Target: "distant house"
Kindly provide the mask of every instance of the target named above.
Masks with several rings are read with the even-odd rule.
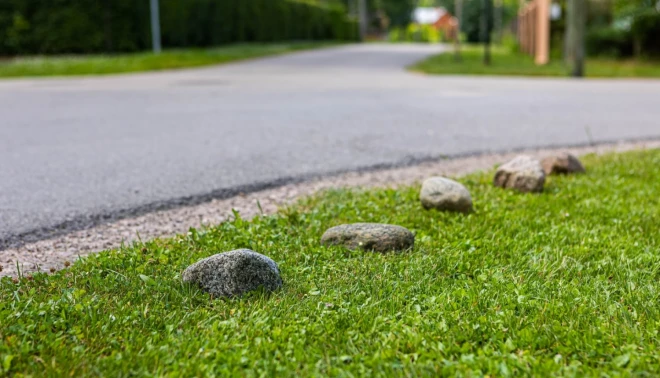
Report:
[[[413,13],[413,20],[416,24],[433,26],[437,30],[441,30],[445,39],[452,40],[456,37],[458,28],[458,20],[443,7],[417,7]]]

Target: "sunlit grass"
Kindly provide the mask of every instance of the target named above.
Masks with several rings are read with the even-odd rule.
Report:
[[[14,283],[8,277],[0,281],[0,369],[10,376],[19,373],[37,376],[126,376],[130,375],[179,376],[395,376],[659,376],[660,282],[660,150],[584,158],[587,175],[549,178],[544,194],[525,195],[492,187],[492,173],[472,175],[461,179],[474,196],[475,212],[468,215],[423,210],[418,198],[418,186],[396,189],[328,191],[273,216],[229,222],[210,229],[195,230],[175,238],[139,244],[95,255],[51,276],[39,274]],[[270,256],[280,265],[285,287],[270,295],[259,293],[239,299],[217,300],[181,283],[181,270],[198,259],[235,248],[250,248]],[[318,239],[329,226],[358,221],[394,223],[410,228],[417,236],[414,251],[384,255],[321,247]]]
[[[218,64],[247,59],[280,54],[296,51],[334,45],[329,42],[296,42],[277,44],[246,44],[206,49],[195,49],[167,50],[157,55],[149,52],[132,54],[106,55],[52,56],[22,57],[0,61],[0,77],[58,76],[81,75],[97,75],[173,69]]]
[[[533,58],[521,53],[512,52],[510,48],[494,46],[492,50],[492,65],[483,65],[483,47],[479,46],[469,45],[462,48],[461,55],[461,60],[457,62],[453,51],[431,57],[412,66],[411,70],[430,74],[465,75],[496,75],[519,76],[568,76],[569,70],[561,60],[555,59],[546,65],[539,66],[534,63]],[[637,60],[620,60],[601,58],[591,58],[586,61],[586,76],[594,78],[626,78],[641,77],[660,78],[660,62]]]

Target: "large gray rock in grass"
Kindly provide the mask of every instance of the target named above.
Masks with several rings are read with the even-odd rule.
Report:
[[[370,223],[356,223],[337,226],[329,229],[324,233],[321,239],[321,244],[326,245],[341,245],[351,250],[362,249],[381,253],[406,250],[412,248],[414,244],[414,234],[404,227],[394,225]]]
[[[274,291],[282,286],[282,282],[277,264],[272,259],[248,249],[241,249],[214,255],[201,260],[188,267],[183,273],[182,277],[184,282],[198,285],[202,290],[211,294],[215,297],[235,297],[262,287],[267,291]]]
[[[514,189],[524,193],[529,192],[542,192],[544,187],[545,179],[545,173],[541,164],[538,160],[522,155],[499,167],[495,175],[494,184],[499,187],[510,189]]]
[[[429,209],[435,209],[443,211],[449,211],[462,212],[466,213],[471,211],[473,207],[470,192],[461,184],[455,181],[442,177],[433,177],[424,181],[420,194],[420,199],[424,208]]]
[[[585,173],[586,171],[579,159],[573,155],[567,152],[563,152],[544,158],[541,162],[542,166],[546,175],[568,174]]]

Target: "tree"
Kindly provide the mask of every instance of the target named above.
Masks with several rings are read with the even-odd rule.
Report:
[[[380,7],[385,13],[389,19],[391,26],[405,26],[410,23],[412,11],[413,11],[416,3],[412,0],[379,0]]]
[[[481,0],[480,32],[481,36],[481,41],[484,45],[484,49],[483,62],[486,66],[491,64],[491,54],[490,50],[492,26],[492,13],[493,7],[492,0]]]
[[[456,31],[455,44],[455,61],[462,61],[461,54],[461,34],[463,26],[463,0],[455,0],[454,6],[455,8],[453,13],[456,18],[458,23],[458,27]]]
[[[613,7],[616,15],[620,17],[634,16],[650,9],[654,8],[658,9],[660,2],[657,0],[614,0]]]
[[[566,59],[571,71],[572,77],[580,77],[584,76],[585,44],[586,14],[586,0],[568,0],[567,9],[567,21],[566,44]]]

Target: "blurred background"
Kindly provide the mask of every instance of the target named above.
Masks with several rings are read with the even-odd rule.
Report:
[[[660,2],[651,0],[0,0],[0,249],[15,242],[45,238],[116,219],[223,198],[315,177],[376,167],[401,165],[444,157],[542,147],[579,145],[658,138],[658,97],[660,72]],[[544,80],[528,76],[619,78],[629,77],[643,80]],[[148,74],[104,76],[99,75],[139,72]],[[33,77],[58,77],[54,80],[37,80]],[[206,69],[173,70],[202,66]]]
[[[16,65],[17,57],[28,56],[84,54],[121,54],[151,51],[209,48],[226,45],[302,41],[321,41],[344,42],[363,41],[433,43],[454,43],[457,61],[460,57],[460,43],[465,44],[465,62],[447,69],[461,73],[479,73],[470,63],[472,58],[476,59],[475,44],[492,44],[494,48],[482,62],[489,64],[493,60],[517,65],[525,55],[534,57],[536,65],[545,65],[573,58],[572,41],[591,58],[618,60],[654,62],[660,57],[660,3],[656,0],[319,0],[124,0],[103,1],[82,0],[3,0],[0,4],[0,57],[4,57],[4,67],[0,66],[0,76],[20,76],[31,71],[27,67],[8,67],[10,61]],[[171,56],[150,63],[153,69],[213,63],[197,57],[198,63],[189,55],[186,63],[167,62],[176,58]],[[33,67],[32,74],[48,74]],[[113,68],[98,67],[98,74]],[[517,67],[522,70],[534,68]]]

